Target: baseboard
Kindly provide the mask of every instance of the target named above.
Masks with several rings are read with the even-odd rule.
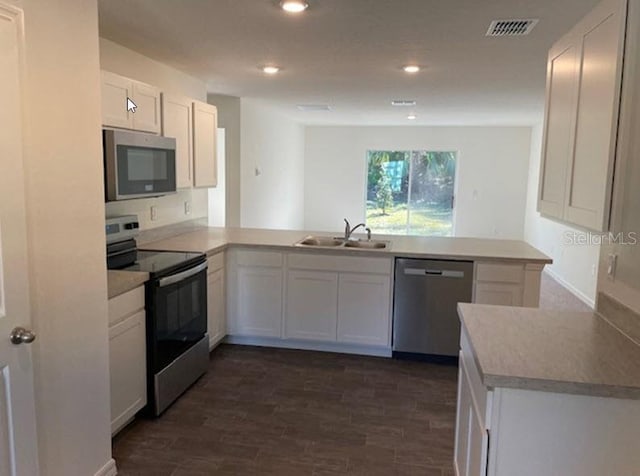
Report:
[[[544,272],[550,276],[568,291],[592,309],[596,308],[595,307],[595,300],[590,298],[583,293],[553,271],[547,267],[545,267]]]
[[[112,458],[97,472],[96,472],[94,476],[116,476],[117,474],[117,469],[115,460]]]
[[[225,343],[233,344],[280,348],[318,351],[384,357],[392,357],[392,351],[390,347],[385,347],[358,345],[324,342],[306,341],[290,339],[285,339],[258,337],[236,336],[228,335],[224,340]]]

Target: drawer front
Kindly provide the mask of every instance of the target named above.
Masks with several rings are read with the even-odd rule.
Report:
[[[109,318],[108,322],[110,327],[137,312],[144,309],[145,305],[145,295],[144,286],[140,286],[128,292],[113,298],[108,301],[108,314]]]
[[[348,272],[391,275],[392,265],[391,259],[384,258],[357,257],[341,255],[310,254],[293,253],[288,255],[288,267],[291,269],[307,269],[321,271]]]
[[[236,253],[236,258],[238,266],[263,267],[282,267],[283,263],[283,257],[282,253],[275,252],[259,251],[238,250]]]
[[[504,264],[482,263],[476,263],[476,280],[486,282],[514,283],[518,284],[523,282],[524,268],[523,264]]]
[[[471,347],[466,333],[463,328],[461,335],[461,358],[462,360],[460,364],[466,374],[471,391],[472,400],[477,407],[478,415],[483,425],[488,428],[489,422],[485,421],[488,397],[489,393],[487,388],[483,384],[473,356]]]
[[[208,261],[208,273],[210,274],[214,272],[224,268],[225,264],[225,253],[218,253],[208,258],[207,263]]]

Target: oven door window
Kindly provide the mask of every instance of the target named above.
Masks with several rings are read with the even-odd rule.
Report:
[[[154,351],[153,365],[155,374],[164,368],[190,347],[202,339],[207,331],[206,269],[195,275],[173,284],[156,288],[155,305],[155,320],[152,324],[153,334],[152,344]]]
[[[134,195],[172,192],[176,190],[175,157],[175,151],[171,150],[117,145],[117,159],[118,189],[119,195]]]

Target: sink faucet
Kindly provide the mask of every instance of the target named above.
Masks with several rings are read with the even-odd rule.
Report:
[[[345,225],[345,230],[344,239],[347,240],[351,239],[351,236],[355,231],[356,230],[361,227],[366,227],[366,223],[361,223],[352,228],[351,227],[349,222],[346,218],[344,219]],[[370,234],[368,231],[368,235],[370,238]]]

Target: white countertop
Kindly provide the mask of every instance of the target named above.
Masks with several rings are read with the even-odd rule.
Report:
[[[165,239],[140,245],[142,249],[178,251],[193,251],[206,253],[210,255],[223,250],[229,246],[246,246],[298,251],[342,253],[354,255],[362,254],[398,257],[396,256],[435,259],[507,261],[515,261],[548,264],[552,262],[550,258],[523,241],[468,238],[428,237],[417,237],[382,235],[374,235],[373,239],[390,241],[391,246],[383,250],[369,250],[342,248],[299,247],[294,244],[309,235],[326,236],[335,236],[335,234],[324,232],[318,232],[232,228],[206,228]]]
[[[462,324],[469,338],[477,365],[484,385],[490,388],[515,388],[551,392],[634,399],[640,399],[640,347],[598,314],[592,313],[560,312],[536,309],[470,304],[459,304],[458,309]]]

